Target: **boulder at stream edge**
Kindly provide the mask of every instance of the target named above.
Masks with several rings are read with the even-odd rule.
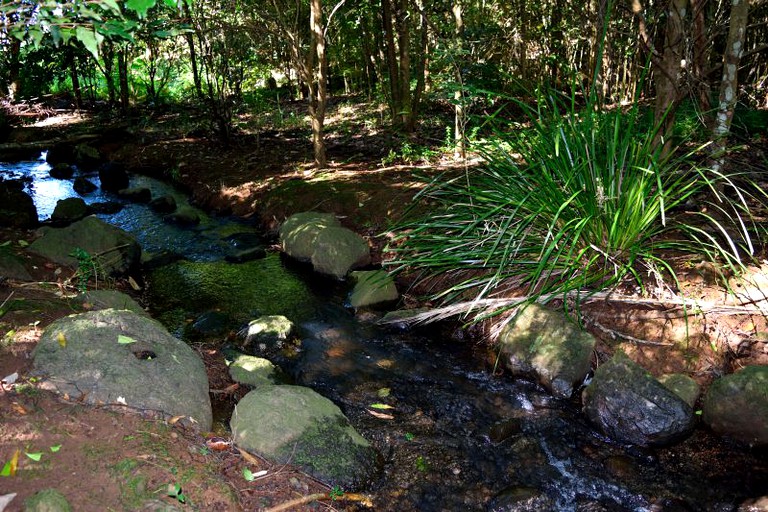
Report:
[[[18,180],[12,180],[4,181],[0,180],[0,226],[5,226],[17,228],[29,228],[38,224],[38,214],[33,200],[31,196],[23,191],[23,183]]]
[[[34,363],[34,374],[42,378],[42,387],[90,404],[125,405],[136,411],[167,417],[182,416],[192,418],[201,430],[210,430],[212,423],[212,411],[208,392],[209,386],[204,364],[196,352],[183,342],[170,335],[161,324],[147,317],[125,310],[106,309],[61,318],[47,327],[33,353]]]
[[[531,304],[522,309],[513,320],[503,328],[498,338],[502,363],[515,375],[536,379],[551,393],[560,398],[567,398],[571,396],[575,387],[581,383],[591,368],[591,360],[596,341],[592,335],[581,330],[562,313],[548,309],[537,304]]]
[[[139,264],[141,255],[141,247],[128,233],[103,221],[95,216],[90,216],[63,228],[42,227],[39,232],[42,236],[29,245],[29,250],[45,257],[57,263],[76,268],[79,261],[72,255],[74,250],[78,248],[86,252],[98,266],[98,270],[105,275],[120,275],[128,273]]]
[[[602,364],[595,372],[594,377],[583,393],[584,412],[590,421],[608,436],[618,441],[643,446],[665,446],[681,440],[691,432],[694,426],[694,411],[686,401],[660,382],[621,352],[617,352],[610,360]]]
[[[716,432],[746,444],[760,446],[768,446],[768,366],[748,366],[736,373],[722,377],[713,382],[703,400],[702,413],[704,422]]]
[[[279,464],[290,463],[297,465],[313,476],[331,486],[337,485],[346,490],[354,490],[363,487],[375,477],[379,465],[377,451],[350,424],[339,408],[329,400],[309,388],[297,386],[264,385],[250,392],[237,404],[230,423],[235,444]]]

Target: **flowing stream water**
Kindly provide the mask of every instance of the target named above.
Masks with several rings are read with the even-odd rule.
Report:
[[[580,412],[578,401],[555,400],[535,384],[495,374],[483,348],[453,332],[449,326],[430,326],[407,332],[388,329],[360,320],[343,305],[347,285],[321,279],[303,268],[285,264],[280,271],[301,275],[314,295],[313,313],[301,319],[302,347],[299,356],[276,361],[297,384],[308,386],[336,402],[358,430],[380,450],[384,464],[383,474],[370,490],[376,497],[376,511],[539,511],[752,511],[745,503],[768,494],[768,460],[766,452],[730,445],[699,427],[689,439],[673,447],[653,450],[615,444],[592,429]],[[233,248],[231,233],[261,236],[255,228],[238,220],[201,215],[201,225],[187,229],[166,223],[145,205],[124,202],[113,195],[97,192],[83,196],[87,203],[114,201],[125,203],[120,213],[98,216],[134,235],[146,251],[174,251],[193,261],[218,261]],[[3,178],[26,178],[42,221],[48,218],[59,199],[76,196],[70,181],[50,178],[48,166],[43,160],[0,165]],[[171,193],[180,204],[186,203],[185,196],[168,185],[144,176],[133,176],[130,185],[150,187],[154,197]],[[98,185],[98,176],[87,177]]]

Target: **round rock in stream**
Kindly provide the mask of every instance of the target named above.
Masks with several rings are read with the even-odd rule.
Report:
[[[584,411],[590,421],[611,437],[619,441],[644,446],[661,446],[671,444],[682,439],[690,433],[694,425],[694,416],[692,408],[680,397],[661,383],[621,352],[617,352],[612,359],[600,366],[596,371],[592,381],[583,393]]]
[[[378,472],[378,453],[353,427],[335,404],[309,388],[297,386],[278,386],[264,385],[250,392],[237,404],[230,423],[235,443],[242,448],[253,451],[277,463],[291,463],[300,466],[311,475],[330,485],[337,485],[346,490],[359,489],[372,480]]]
[[[159,413],[166,417],[183,416],[194,418],[201,430],[210,430],[212,422],[212,412],[208,391],[209,387],[205,367],[199,356],[186,344],[170,335],[159,323],[147,317],[125,310],[106,309],[65,317],[54,322],[47,327],[33,353],[35,373],[43,377],[43,386],[89,404],[125,405],[141,412]]]

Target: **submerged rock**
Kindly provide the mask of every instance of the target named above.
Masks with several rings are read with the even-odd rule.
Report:
[[[310,474],[331,486],[337,485],[346,490],[359,489],[371,481],[378,471],[378,456],[374,448],[353,428],[337,406],[311,389],[298,386],[267,386],[259,386],[240,400],[235,409],[230,423],[235,444],[247,450],[251,450],[278,464],[290,463],[298,465]]]
[[[295,330],[295,325],[287,317],[280,315],[267,315],[258,318],[249,322],[248,326],[241,331],[241,334],[244,338],[244,346],[254,346],[259,350],[263,352],[268,350],[281,349],[286,341],[291,337]]]
[[[150,189],[146,187],[134,187],[122,189],[118,191],[118,196],[126,200],[137,203],[144,203],[142,204],[150,203],[152,199],[152,194]]]
[[[201,430],[209,430],[213,421],[205,367],[198,354],[186,344],[170,335],[158,322],[130,311],[107,309],[65,317],[54,322],[47,327],[33,353],[35,373],[42,377],[42,386],[90,404],[124,405],[141,412],[158,413],[166,417],[185,416],[193,418]]]
[[[73,177],[75,171],[73,167],[67,163],[58,163],[53,166],[49,172],[49,174],[52,178],[65,180]]]
[[[153,199],[148,203],[151,209],[159,213],[170,213],[176,210],[177,206],[176,199],[172,196],[167,194]]]
[[[580,329],[563,314],[533,303],[522,309],[514,319],[504,327],[498,338],[501,359],[506,367],[515,375],[536,379],[547,389],[557,397],[566,398],[571,396],[575,387],[581,383],[590,370],[592,354],[596,341],[594,337]]]
[[[84,195],[94,191],[98,188],[96,185],[84,177],[79,176],[74,179],[73,186],[73,190],[79,194]]]
[[[124,166],[113,163],[109,163],[101,166],[98,171],[102,190],[110,192],[117,192],[120,190],[128,188],[130,181],[129,176]]]
[[[662,446],[671,444],[685,438],[694,427],[694,410],[680,397],[661,383],[621,352],[619,352],[597,369],[591,382],[585,389],[583,395],[584,411],[591,422],[610,437],[619,441],[644,446]]]
[[[761,446],[768,446],[768,366],[748,366],[736,373],[722,377],[713,382],[706,394],[702,406],[703,421],[716,432],[746,444]]]

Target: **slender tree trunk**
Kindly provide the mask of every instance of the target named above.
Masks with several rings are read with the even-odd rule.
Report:
[[[403,103],[400,84],[400,73],[398,67],[397,52],[394,35],[391,0],[381,0],[382,12],[382,26],[384,34],[386,49],[386,57],[388,69],[390,90],[390,104],[391,116],[395,124],[398,124],[399,114],[401,112]]]
[[[723,57],[723,71],[717,111],[713,129],[713,163],[712,167],[716,170],[721,170],[724,164],[724,155],[738,94],[738,70],[745,43],[749,8],[749,0],[732,0],[730,18],[730,22],[727,42]]]
[[[9,49],[9,67],[8,98],[10,101],[14,101],[19,91],[20,85],[20,58],[21,41],[13,37],[9,37],[10,42]]]
[[[310,0],[310,19],[311,41],[310,50],[307,57],[307,66],[309,73],[309,85],[311,94],[310,101],[310,112],[313,136],[313,141],[315,164],[318,169],[323,169],[327,167],[326,150],[323,131],[327,97],[326,52],[321,0]],[[318,81],[315,87],[313,78]],[[313,73],[315,66],[318,70]]]
[[[106,40],[102,47],[102,56],[104,64],[103,71],[107,87],[108,98],[108,102],[110,109],[114,108],[116,101],[116,91],[114,78],[113,74],[114,70],[114,58],[115,54],[113,45]]]
[[[198,62],[195,45],[194,36],[193,32],[187,32],[185,35],[185,39],[188,46],[194,86],[196,95],[198,99],[202,99],[203,95],[201,81],[198,66]],[[189,6],[187,2],[182,2],[182,6],[185,18],[191,23],[191,14]]]
[[[659,129],[655,141],[656,146],[663,144],[662,153],[666,155],[671,151],[671,137],[674,125],[676,107],[682,97],[680,88],[685,37],[684,22],[687,14],[688,0],[671,0],[668,8],[662,57],[655,70],[656,100],[654,115],[655,122]]]
[[[456,62],[457,89],[454,94],[455,106],[454,135],[454,141],[455,145],[454,154],[455,159],[462,159],[466,157],[465,140],[465,114],[463,101],[464,97],[463,83],[460,63]],[[462,15],[462,6],[460,1],[456,0],[452,8],[455,25],[455,30],[454,34],[457,53],[455,59],[461,58],[458,54],[463,45],[462,41],[464,30],[464,23]]]
[[[69,57],[69,70],[73,91],[75,97],[76,109],[83,109],[82,93],[77,66],[77,58],[75,54],[71,53]]]
[[[709,50],[708,39],[706,31],[706,8],[709,0],[690,0],[692,13],[692,54],[691,73],[694,89],[701,113],[702,112],[708,117],[711,110],[711,92],[707,75],[709,59]]]
[[[129,95],[128,72],[128,48],[124,45],[118,50],[117,55],[120,97],[120,107],[121,113],[126,114],[129,109]]]
[[[416,85],[410,100],[410,109],[408,118],[406,124],[406,131],[411,132],[415,130],[418,118],[421,100],[426,84],[426,77],[428,53],[428,31],[429,27],[424,4],[422,0],[416,0],[419,13],[420,23],[419,29],[420,33],[419,51],[417,57],[415,71],[416,81]]]
[[[400,88],[401,108],[398,114],[398,124],[408,130],[410,129],[411,107],[411,98],[410,79],[411,75],[410,56],[410,30],[408,16],[408,0],[396,0],[397,6],[395,13],[395,20],[398,44],[399,64],[399,82]]]

